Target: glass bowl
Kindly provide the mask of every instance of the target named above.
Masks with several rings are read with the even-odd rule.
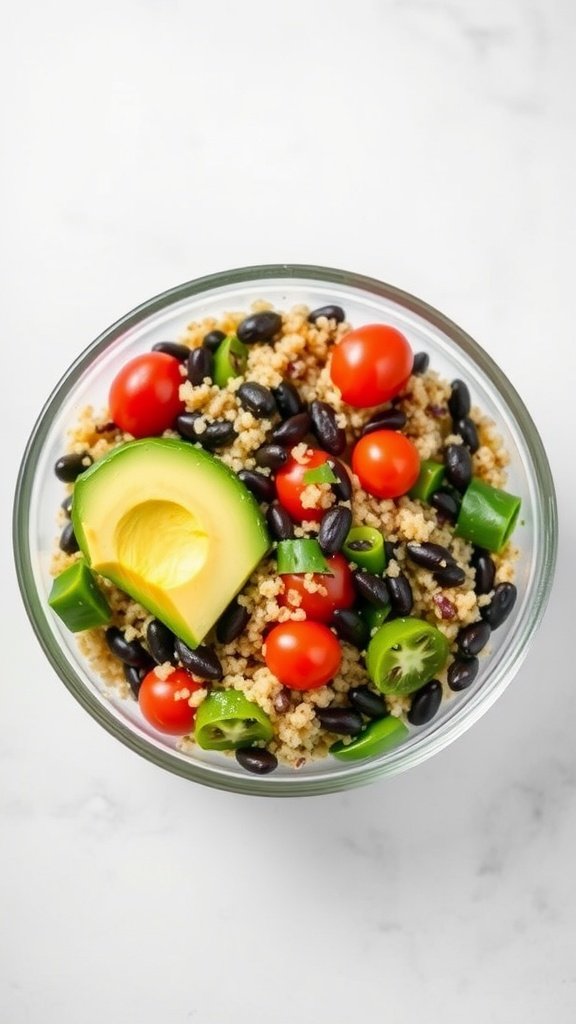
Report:
[[[37,636],[53,668],[82,706],[116,738],[157,765],[197,782],[233,792],[263,795],[303,795],[333,792],[405,770],[424,761],[456,739],[488,710],[518,671],[543,614],[553,578],[557,536],[556,504],[550,469],[539,435],[522,401],[498,366],[464,331],[426,303],[387,284],[347,272],[320,267],[282,264],[238,269],[194,280],[148,300],[107,329],[79,356],[52,393],[40,415],[27,446],[17,484],[14,513],[14,538],[17,572],[23,600]],[[106,689],[76,649],[76,641],[46,604],[51,584],[49,565],[56,532],[55,512],[62,498],[62,486],[53,474],[53,464],[64,451],[66,430],[86,404],[105,405],[110,382],[119,368],[132,356],[150,349],[156,341],[178,338],[189,321],[228,310],[242,310],[261,297],[282,310],[303,302],[314,308],[333,302],[343,306],[352,325],[379,321],[395,325],[405,333],[415,351],[428,351],[432,367],[449,379],[462,378],[468,383],[474,401],[495,421],[511,457],[507,489],[523,497],[521,521],[514,535],[521,552],[517,568],[518,599],[510,618],[493,635],[489,654],[482,658],[480,674],[472,688],[443,703],[437,716],[426,726],[413,731],[401,747],[368,761],[348,765],[329,757],[296,770],[282,767],[265,777],[248,774],[231,758],[199,750],[194,757],[176,750],[176,740],[156,733],[142,718],[136,702],[123,700]]]

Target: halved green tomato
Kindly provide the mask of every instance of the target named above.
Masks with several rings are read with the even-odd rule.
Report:
[[[385,694],[404,695],[409,694],[434,677],[447,661],[449,647],[447,639],[438,629],[427,622],[416,618],[400,618],[383,624],[370,641],[367,652],[366,663],[368,674],[379,690]]]
[[[330,752],[338,759],[344,761],[353,761],[375,756],[395,747],[405,740],[409,734],[409,730],[401,719],[392,716],[388,716],[370,723],[364,731],[347,744],[342,741],[338,741],[330,747]]]
[[[241,693],[235,690],[212,691],[200,705],[196,714],[195,739],[201,748],[209,750],[229,750],[249,746],[257,742],[270,740],[273,735],[273,729],[269,718],[258,704],[250,701]]]

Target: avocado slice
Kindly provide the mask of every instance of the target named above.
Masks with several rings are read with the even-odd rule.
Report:
[[[186,442],[169,438],[152,438],[129,442],[115,449],[84,472],[76,481],[72,517],[75,535],[87,561],[95,572],[109,579],[149,610],[192,648],[199,644],[270,548],[270,541],[259,505],[234,473],[216,457]]]

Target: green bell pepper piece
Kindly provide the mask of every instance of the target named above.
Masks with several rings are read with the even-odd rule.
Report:
[[[455,530],[456,534],[471,542],[492,552],[499,552],[508,541],[516,525],[521,505],[521,498],[494,487],[477,478],[473,478],[463,496]]]
[[[350,530],[345,540],[342,550],[347,559],[356,563],[359,567],[376,574],[382,574],[386,564],[386,556],[383,536],[377,529],[367,526],[355,526]]]
[[[48,604],[61,619],[70,631],[78,632],[107,624],[111,618],[111,612],[107,601],[85,561],[80,559],[66,569],[54,579],[48,600]]]
[[[402,720],[393,716],[389,716],[372,721],[364,731],[347,744],[340,740],[331,746],[330,751],[334,757],[342,761],[353,761],[376,756],[398,745],[408,737],[409,730]]]
[[[247,367],[248,349],[235,335],[227,335],[214,352],[213,377],[214,383],[219,387],[224,387],[229,379],[242,375]]]

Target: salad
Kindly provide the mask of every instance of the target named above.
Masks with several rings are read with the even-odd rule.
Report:
[[[180,339],[162,342],[126,363],[111,382],[107,409],[86,408],[70,430],[68,450],[56,461],[55,474],[67,487],[60,512],[62,527],[54,557],[50,607],[77,636],[80,649],[104,682],[138,704],[143,718],[160,733],[175,736],[182,751],[212,750],[233,756],[245,770],[265,775],[282,763],[298,769],[312,759],[329,756],[346,762],[374,757],[399,744],[434,717],[443,701],[472,685],[481,670],[481,655],[515,603],[513,534],[522,501],[505,490],[507,456],[493,423],[472,404],[465,380],[444,381],[398,329],[382,323],[351,327],[339,305],[279,312],[257,301],[251,310],[190,323]]]

